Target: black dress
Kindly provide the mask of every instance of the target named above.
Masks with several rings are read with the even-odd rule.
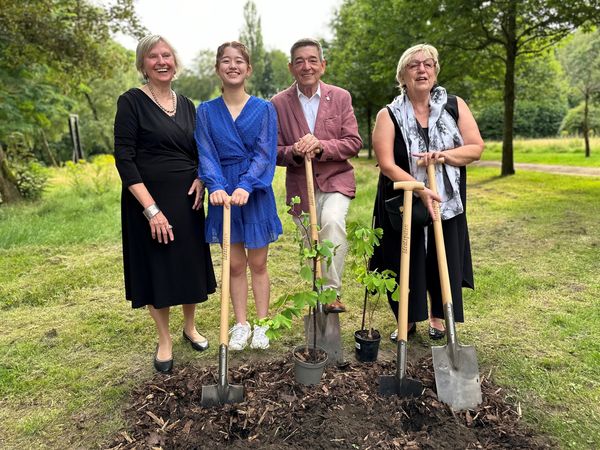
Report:
[[[427,228],[427,251],[425,247],[425,228],[412,225],[411,230],[411,241],[408,322],[428,320],[427,291],[430,292],[432,316],[444,319],[433,225]],[[460,167],[460,193],[465,212],[453,218],[442,222],[455,319],[458,323],[464,321],[462,296],[462,287],[474,288],[471,256],[466,215],[466,167]],[[388,269],[400,274],[401,233],[393,228],[385,208],[385,200],[399,195],[402,191],[393,191],[393,181],[380,173],[374,208],[375,226],[383,228],[383,236],[379,247],[376,247],[371,263],[371,268],[380,270]],[[410,173],[407,149],[399,127],[393,113],[387,108],[395,127],[394,150],[395,164]],[[398,302],[394,301],[388,295],[388,300],[396,318],[398,313]],[[458,117],[457,111],[449,111],[453,117]]]
[[[190,99],[177,95],[177,110],[175,116],[169,117],[140,89],[134,88],[119,97],[114,129],[115,139],[115,161],[123,184],[121,207],[124,272],[126,298],[131,301],[134,308],[150,305],[158,308],[203,302],[217,288],[209,248],[204,238],[204,209],[193,210],[194,195],[188,196],[187,192],[197,176],[198,162],[197,151],[193,135],[195,126],[195,108]],[[149,225],[143,213],[143,208],[128,189],[130,185],[143,182],[173,228],[174,241],[164,245],[152,238]]]

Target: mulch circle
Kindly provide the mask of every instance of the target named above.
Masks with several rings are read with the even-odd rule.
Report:
[[[229,370],[229,383],[243,385],[245,398],[243,403],[207,408],[200,406],[202,385],[217,384],[217,368],[187,366],[175,370],[171,376],[157,375],[147,383],[135,389],[124,413],[128,428],[117,434],[106,447],[113,449],[152,449],[251,448],[272,449],[339,448],[362,449],[545,449],[557,446],[549,438],[535,433],[521,422],[520,408],[506,403],[504,390],[494,385],[484,376],[481,381],[483,403],[474,410],[455,412],[437,400],[431,356],[408,366],[408,376],[422,381],[425,389],[421,397],[413,399],[379,396],[377,392],[378,376],[395,374],[395,364],[392,360],[365,364],[354,362],[342,369],[328,367],[320,385],[306,386],[295,384],[291,358],[244,364]]]

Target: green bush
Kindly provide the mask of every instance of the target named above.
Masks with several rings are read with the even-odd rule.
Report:
[[[25,163],[12,163],[11,166],[12,171],[17,181],[17,187],[24,199],[34,200],[40,198],[46,184],[48,177],[48,169],[37,162],[33,161]]]
[[[562,135],[583,135],[583,129],[584,103],[582,103],[568,111],[561,124],[560,131]],[[592,135],[600,135],[600,108],[596,107],[593,105],[589,105],[588,126]]]
[[[78,164],[70,161],[65,163],[66,172],[68,176],[69,183],[75,192],[81,196],[92,195],[100,195],[112,190],[115,186],[119,186],[113,155],[103,154],[94,157],[91,162],[84,160],[79,160]]]
[[[566,106],[558,102],[549,102],[517,101],[515,110],[514,123],[514,135],[520,137],[534,138],[545,137],[552,137],[558,135],[561,122],[567,111]],[[484,139],[501,140],[503,135],[504,109],[503,103],[493,103],[486,107],[477,114],[477,122],[482,135]]]

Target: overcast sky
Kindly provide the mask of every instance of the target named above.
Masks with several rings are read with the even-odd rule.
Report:
[[[184,64],[188,66],[200,49],[216,49],[221,43],[238,38],[243,24],[243,7],[247,0],[136,0],[136,10],[143,24],[151,33],[164,35],[178,51]],[[341,4],[343,0],[254,0],[261,21],[264,44],[267,50],[276,48],[288,53],[293,42],[302,37],[313,37],[330,39],[332,35],[329,25],[334,16],[334,12]],[[117,40],[129,49],[135,50],[136,40],[123,36],[117,36]]]

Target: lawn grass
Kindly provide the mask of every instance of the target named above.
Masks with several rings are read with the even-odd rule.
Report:
[[[513,142],[514,150],[514,163],[527,163],[559,165],[590,167],[600,167],[600,137],[590,138],[590,157],[585,158],[585,148],[583,138],[556,138],[534,139],[515,139]],[[486,141],[486,145],[482,160],[502,161],[502,142],[496,141]]]
[[[90,180],[74,182],[74,175],[65,169],[55,171],[51,186],[41,202],[0,208],[0,424],[0,448],[92,448],[102,444],[125,424],[120,412],[133,386],[153,378],[151,358],[156,337],[151,319],[145,310],[132,310],[123,296],[119,225],[119,182],[114,172],[103,182],[92,168],[85,167]],[[515,403],[520,403],[525,420],[539,430],[554,436],[563,448],[600,448],[600,338],[600,273],[599,269],[600,229],[600,184],[597,178],[574,177],[519,171],[515,176],[500,178],[494,168],[473,167],[469,171],[469,220],[477,291],[465,291],[466,323],[459,326],[460,340],[475,345],[482,372],[489,373]],[[283,169],[277,169],[275,189],[285,234],[271,248],[269,260],[273,299],[289,290],[297,278],[295,272],[298,267],[292,233],[294,229],[283,201]],[[357,197],[352,203],[349,219],[369,223],[377,177],[374,161],[355,160],[358,184]],[[217,365],[217,345],[200,355],[194,352],[179,339],[182,321],[180,309],[174,309],[172,323],[176,364]],[[361,290],[346,273],[344,297],[351,309],[341,318],[346,352],[351,355],[353,331],[360,325]],[[218,340],[218,293],[200,307],[199,327],[215,345]],[[231,366],[245,359],[282,353],[303,338],[300,324],[265,353],[251,350],[232,355]],[[386,335],[395,328],[393,317],[384,303],[375,316],[375,325]],[[213,246],[213,257],[218,273],[220,250]]]

